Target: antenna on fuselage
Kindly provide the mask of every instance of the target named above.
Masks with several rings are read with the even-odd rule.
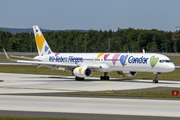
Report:
[[[145,52],[144,48],[142,53],[146,53]]]

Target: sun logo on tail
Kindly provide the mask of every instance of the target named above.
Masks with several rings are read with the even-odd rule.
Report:
[[[35,39],[38,51],[39,55],[40,56],[50,54],[54,53],[51,51],[51,49],[48,44],[46,40],[43,35],[38,26],[33,26],[34,33],[35,35]]]
[[[43,36],[43,35],[36,34],[36,42],[39,50],[42,51],[43,45],[45,40]]]

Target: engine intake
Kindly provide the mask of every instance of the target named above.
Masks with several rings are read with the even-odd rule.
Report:
[[[78,67],[73,70],[73,75],[80,77],[87,77],[92,75],[92,69],[91,68],[83,67]]]
[[[129,77],[135,76],[137,73],[138,72],[128,71],[118,71],[117,73],[121,75],[123,75]]]

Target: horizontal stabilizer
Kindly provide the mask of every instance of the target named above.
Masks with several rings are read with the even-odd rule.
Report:
[[[12,57],[25,59],[32,60],[38,60],[41,61],[38,59],[32,58],[23,56],[19,56],[9,55]]]

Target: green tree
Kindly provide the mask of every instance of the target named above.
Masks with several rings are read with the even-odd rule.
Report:
[[[177,44],[180,38],[180,34],[179,31],[175,31],[173,34],[171,39],[173,40],[174,46],[173,45],[174,49],[175,54],[177,51]]]

